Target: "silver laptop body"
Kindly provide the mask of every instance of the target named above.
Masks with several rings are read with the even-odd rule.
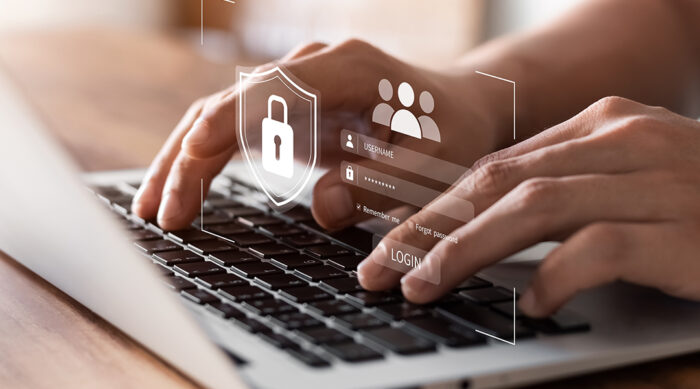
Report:
[[[154,270],[155,263],[135,250],[110,214],[85,185],[110,185],[140,181],[142,171],[115,171],[80,175],[73,164],[51,140],[26,104],[4,76],[0,75],[0,114],[3,120],[0,130],[0,181],[4,190],[0,207],[0,248],[11,256],[198,382],[208,387],[307,388],[373,388],[427,386],[434,387],[493,387],[512,386],[563,377],[700,350],[700,304],[670,298],[652,290],[624,284],[610,285],[582,294],[566,307],[591,322],[591,332],[518,340],[514,346],[493,339],[482,346],[453,349],[439,346],[437,352],[413,356],[386,354],[384,359],[354,364],[334,359],[331,367],[320,369],[310,368],[255,336],[184,300],[165,288]],[[539,245],[487,270],[482,276],[498,283],[523,290],[539,258],[546,253],[547,247]],[[245,178],[247,173],[242,165],[232,163],[224,172]],[[221,348],[247,360],[246,364],[237,367]],[[215,188],[228,183],[220,178],[214,184]]]

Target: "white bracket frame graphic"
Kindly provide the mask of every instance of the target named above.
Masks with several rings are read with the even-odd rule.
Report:
[[[489,77],[506,82],[512,84],[513,94],[513,140],[516,140],[516,82],[511,80],[500,77],[479,71],[475,71],[475,73],[485,76]]]
[[[474,329],[476,332],[489,337],[511,345],[516,347],[516,289],[514,286],[513,291],[513,313],[512,311],[513,319],[513,340],[511,341],[506,340],[495,336],[486,332]]]

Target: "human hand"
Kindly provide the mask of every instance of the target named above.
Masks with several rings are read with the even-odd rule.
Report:
[[[277,63],[271,63],[258,68],[262,71],[279,64],[312,88],[317,90],[321,96],[321,146],[324,164],[333,168],[315,184],[312,211],[318,222],[328,229],[338,229],[358,222],[364,215],[354,212],[354,204],[359,202],[378,210],[388,210],[399,204],[395,201],[343,183],[338,166],[342,156],[339,139],[341,129],[345,128],[387,141],[392,137],[392,142],[467,166],[494,149],[494,137],[485,110],[479,110],[477,104],[465,107],[465,88],[459,88],[456,77],[446,73],[432,72],[409,65],[364,42],[352,40],[333,46],[316,43],[303,46],[293,51]],[[138,216],[149,219],[156,217],[161,227],[170,230],[186,227],[199,210],[199,189],[202,178],[206,189],[238,148],[235,130],[236,105],[241,86],[233,85],[225,90],[196,101],[186,113],[152,163],[134,200],[133,210]],[[434,117],[438,117],[443,139],[448,139],[450,132],[460,137],[459,131],[469,128],[470,146],[465,148],[448,147],[449,142],[420,141],[411,137],[390,132],[387,128],[373,127],[371,117],[373,108],[382,101],[377,92],[377,83],[384,77],[394,81],[394,89],[401,81],[410,81],[417,92],[429,89],[436,103]]]
[[[439,218],[427,207],[390,232],[385,239],[407,243],[427,251],[420,269],[414,269],[405,275],[379,264],[388,261],[385,246],[380,245],[358,268],[360,282],[366,289],[379,290],[393,287],[400,282],[406,299],[419,303],[426,303],[436,299],[479,270],[537,242],[554,239],[564,241],[544,259],[518,303],[523,312],[534,317],[547,316],[581,291],[618,280],[654,287],[673,296],[700,300],[700,239],[700,123],[657,107],[651,107],[621,98],[611,97],[600,100],[576,116],[524,142],[485,157],[474,165],[474,172],[452,188],[452,195],[471,201],[478,215],[466,224]],[[431,226],[460,239],[457,245],[417,233],[415,225]],[[440,272],[440,285],[425,282],[425,273]]]

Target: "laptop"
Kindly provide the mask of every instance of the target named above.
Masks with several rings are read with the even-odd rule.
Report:
[[[372,222],[336,233],[325,232],[312,219],[306,201],[283,214],[269,208],[242,163],[232,162],[212,184],[212,188],[191,228],[183,231],[163,231],[153,222],[136,217],[128,210],[144,171],[111,171],[82,174],[51,138],[10,81],[0,73],[0,111],[3,119],[0,142],[2,197],[0,204],[0,249],[133,338],[192,379],[206,387],[303,388],[501,387],[535,383],[700,350],[700,304],[671,298],[653,290],[620,283],[583,293],[549,319],[531,320],[514,311],[513,289],[523,291],[539,260],[552,245],[538,245],[492,267],[466,281],[439,302],[425,306],[407,305],[399,292],[369,293],[359,287],[353,271],[371,248],[373,234],[386,232],[386,227]]]

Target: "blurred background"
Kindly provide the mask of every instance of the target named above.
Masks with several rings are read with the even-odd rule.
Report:
[[[437,66],[452,59],[485,39],[530,27],[554,17],[583,0],[444,0],[436,1],[412,0],[237,0],[235,5],[221,0],[204,0],[204,22],[207,36],[204,54],[212,59],[224,61],[236,56],[243,55],[266,58],[278,57],[300,42],[314,40],[333,42],[349,37],[356,37],[369,40],[385,50],[402,58],[428,66]],[[78,26],[109,26],[135,28],[191,29],[193,42],[199,42],[200,0],[70,0],[4,0],[0,17],[0,29],[53,28],[74,28]],[[440,45],[434,44],[437,35]]]
[[[399,58],[428,67],[442,67],[481,42],[500,35],[545,23],[583,0],[235,0],[235,4],[216,0],[0,0],[0,72],[8,72],[46,125],[84,170],[120,169],[147,166],[189,105],[197,98],[211,94],[234,83],[236,65],[252,66],[279,57],[302,42],[317,41],[332,43],[351,37],[365,39]],[[203,20],[203,45],[199,29]]]

